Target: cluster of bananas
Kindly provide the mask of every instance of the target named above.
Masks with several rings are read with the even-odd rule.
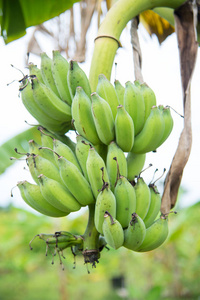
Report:
[[[39,123],[50,131],[60,134],[66,133],[71,127],[72,116],[71,115],[71,105],[76,86],[82,82],[78,80],[85,74],[75,61],[71,61],[71,66],[68,62],[56,49],[53,53],[53,58],[48,57],[46,53],[41,53],[41,65],[40,69],[35,65],[31,63],[29,65],[29,75],[25,76],[19,81],[21,84],[19,89],[21,93],[22,102],[26,108],[30,113]],[[75,82],[77,78],[78,82]]]
[[[25,181],[17,182],[22,197],[27,204],[43,214],[53,217],[62,217],[79,210],[82,206],[95,205],[94,222],[95,226],[100,235],[104,237],[107,244],[116,249],[122,246],[135,251],[150,251],[161,245],[165,240],[168,234],[168,216],[163,214],[159,215],[161,204],[161,196],[155,183],[147,185],[141,176],[141,171],[144,166],[147,152],[154,151],[167,139],[173,129],[173,121],[169,107],[157,106],[154,92],[145,84],[127,82],[124,88],[117,79],[113,86],[104,75],[99,75],[96,92],[92,93],[87,76],[75,61],[67,62],[58,51],[54,51],[52,60],[44,52],[41,56],[41,70],[31,63],[29,67],[30,74],[22,79],[20,89],[23,103],[28,110],[38,121],[42,125],[52,133],[63,134],[74,127],[77,135],[74,151],[60,140],[41,131],[41,146],[33,140],[29,141],[29,150],[26,160],[35,184]]]

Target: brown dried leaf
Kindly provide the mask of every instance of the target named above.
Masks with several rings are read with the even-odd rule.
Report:
[[[191,113],[191,99],[190,88],[193,71],[195,66],[198,48],[198,44],[196,40],[196,12],[197,6],[189,1],[181,6],[175,13],[175,26],[177,34],[181,69],[181,76],[183,92],[184,121],[184,127],[180,136],[179,143],[168,173],[166,177],[165,182],[161,208],[162,213],[166,213],[170,211],[170,209],[174,207],[177,199],[178,190],[180,185],[183,173],[184,168],[189,158],[192,142]]]
[[[91,22],[92,17],[94,13],[97,2],[97,0],[85,0],[80,2],[81,10],[81,33],[79,41],[76,44],[76,51],[74,56],[73,59],[77,61],[81,62],[85,61],[86,45],[86,35]]]
[[[135,18],[133,18],[131,22],[131,42],[133,51],[133,55],[134,67],[135,80],[139,80],[141,84],[142,83],[144,82],[142,72],[142,54],[140,46],[138,34],[137,29],[138,31],[138,25],[139,21],[137,17]]]
[[[175,31],[173,26],[166,20],[153,11],[152,10],[149,10],[142,12],[139,17],[140,17],[140,21],[143,25],[151,37],[154,33],[156,35],[160,44],[170,35]]]

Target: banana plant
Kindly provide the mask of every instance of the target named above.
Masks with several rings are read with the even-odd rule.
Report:
[[[97,91],[99,75],[103,74],[109,81],[115,55],[117,50],[120,45],[119,39],[122,32],[129,21],[146,11],[159,7],[168,7],[172,9],[178,9],[186,0],[156,0],[152,1],[146,0],[141,1],[133,0],[118,0],[113,5],[108,12],[99,29],[95,42],[95,46],[92,59],[89,78],[90,87],[92,92]],[[91,202],[87,203],[81,206],[88,205],[89,214],[87,227],[83,235],[79,236],[70,236],[69,242],[69,234],[61,234],[51,236],[56,249],[62,250],[72,245],[74,246],[73,253],[81,252],[84,257],[85,263],[91,263],[94,267],[99,261],[100,253],[106,243],[104,238],[99,235],[104,234],[102,225],[104,223],[104,217],[108,217],[110,213],[115,219],[116,208],[114,202],[115,197],[110,188],[109,180],[105,180],[106,166],[102,165],[101,172],[95,168],[91,176],[92,180],[98,175],[99,188],[92,193],[96,199],[96,203],[91,195]],[[49,85],[49,76],[47,77],[41,66],[42,77],[45,83],[40,83],[38,79],[33,75],[23,78],[20,90],[32,93],[32,89],[35,106],[38,110],[42,123],[46,118],[46,125],[51,124],[51,117],[53,120],[53,124],[58,126],[59,117],[53,115],[49,116],[46,108],[52,99]],[[57,179],[63,187],[59,190],[68,189],[76,199],[77,192],[80,195],[82,191],[85,197],[90,190],[90,186],[80,171],[76,171],[77,176],[67,173],[68,167],[65,172],[61,172]],[[83,118],[88,122],[91,113],[92,105],[89,99],[86,101],[87,105],[72,105],[72,117],[76,114],[75,122],[72,129],[77,129],[80,125],[84,135],[86,135],[86,129],[82,123]],[[36,162],[37,155],[33,155],[27,154],[27,161],[31,156],[29,167],[32,168],[34,174],[33,178],[37,182],[37,175],[42,176],[41,172],[49,169],[47,161],[41,164],[38,172],[37,168],[40,164]],[[69,62],[69,69],[74,77],[78,78],[76,88],[83,76],[80,70],[74,66],[73,60]],[[54,96],[54,111],[60,114],[64,106],[59,97]],[[33,206],[33,195],[23,189],[21,194],[24,201]],[[98,153],[102,151],[99,147],[106,142],[93,146],[89,135],[84,137],[88,138],[88,143],[90,146],[90,152],[95,151]],[[110,230],[115,222],[110,218],[109,229],[105,226],[110,242],[112,238],[110,235],[112,231],[117,239],[118,231]],[[48,202],[50,197],[46,197],[42,190],[37,189],[38,194],[34,193],[34,196],[42,201],[44,197]],[[160,220],[166,220],[168,215],[163,209]],[[74,80],[69,90],[72,97],[74,97]],[[65,160],[58,155],[57,161],[61,163],[66,164]],[[37,89],[42,95],[43,101],[38,101]],[[97,129],[91,119],[91,125],[89,129]],[[98,211],[96,204],[101,208],[98,216],[94,213]],[[88,160],[86,160],[86,167],[89,179],[90,181],[90,175],[87,168]],[[50,243],[50,238],[47,236],[46,244]],[[87,92],[85,91],[83,96],[87,99]],[[58,140],[65,137],[57,135]],[[162,236],[162,243],[167,238],[167,233],[164,240]],[[149,249],[145,242],[145,249]],[[79,182],[80,180],[82,184],[80,189]],[[150,148],[146,152],[154,150]],[[154,229],[157,231],[157,224]],[[156,140],[156,145],[160,142]],[[96,225],[100,223],[100,228]],[[94,116],[97,117],[96,111]],[[40,90],[35,88],[38,86]],[[102,209],[106,209],[105,213]],[[78,124],[75,123],[78,119]],[[70,178],[70,185],[68,183]]]

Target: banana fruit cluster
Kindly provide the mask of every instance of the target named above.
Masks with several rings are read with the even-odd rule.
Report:
[[[31,183],[25,180],[17,183],[19,190],[24,201],[35,210],[45,215],[53,217],[62,217],[67,215],[72,212],[78,211],[82,207],[95,202],[95,199],[91,189],[90,185],[84,176],[76,155],[68,146],[59,140],[55,139],[50,136],[47,136],[45,132],[41,132],[42,145],[37,144],[34,140],[29,140],[29,153],[27,153],[26,162],[32,177],[35,183]]]
[[[38,121],[40,125],[46,128],[50,131],[61,135],[66,133],[68,130],[72,129],[72,121],[71,108],[72,100],[76,91],[76,87],[83,83],[85,84],[85,78],[86,76],[82,69],[79,67],[77,62],[73,61],[69,62],[61,55],[58,50],[53,51],[52,59],[45,53],[41,53],[41,66],[39,68],[31,62],[28,67],[29,71],[29,75],[24,76],[20,81],[20,86],[19,90],[21,94],[21,98],[24,105],[31,115]],[[86,91],[89,95],[91,92],[89,83]]]
[[[143,252],[152,250],[158,247],[166,240],[168,233],[168,216],[160,214],[161,196],[155,184],[146,184],[140,173],[144,166],[147,152],[155,151],[162,145],[171,133],[173,126],[173,121],[169,107],[157,105],[155,95],[151,88],[137,81],[133,83],[128,81],[124,88],[117,79],[113,86],[104,75],[100,75],[96,91],[92,93],[87,76],[75,61],[67,62],[58,51],[54,51],[52,60],[45,53],[41,54],[41,69],[32,64],[29,65],[29,74],[21,80],[20,90],[23,103],[27,109],[50,134],[48,135],[41,131],[41,146],[33,140],[29,140],[29,152],[26,159],[29,170],[35,183],[20,181],[17,185],[25,202],[40,213],[53,217],[62,217],[79,210],[82,206],[95,205],[94,224],[101,237],[105,239],[106,243],[115,249],[123,246],[134,251]],[[69,129],[76,130],[76,139],[75,150],[73,150],[59,139],[59,135],[66,133]],[[51,134],[56,133],[58,138],[54,138]]]

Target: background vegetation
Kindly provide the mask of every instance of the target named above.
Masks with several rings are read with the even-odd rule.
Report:
[[[59,221],[43,216],[35,215],[24,210],[15,208],[11,206],[0,210],[0,300],[30,300],[41,299],[45,300],[80,299],[125,299],[138,300],[143,299],[147,300],[166,299],[199,299],[200,291],[199,281],[200,267],[200,237],[199,233],[200,223],[200,201],[194,205],[180,210],[177,215],[171,214],[169,221],[170,234],[168,240],[159,248],[148,253],[139,254],[122,248],[118,250],[104,249],[101,253],[101,259],[95,270],[84,265],[82,256],[76,258],[76,268],[74,269],[74,258],[70,249],[64,251],[65,260],[63,259],[65,270],[63,271],[56,255],[54,265],[51,264],[52,256],[50,252],[45,257],[46,246],[44,242],[36,238],[32,243],[33,251],[29,250],[29,242],[36,233],[52,233],[59,229],[80,233],[87,219],[87,215],[83,215],[77,218],[67,220],[63,218]]]

